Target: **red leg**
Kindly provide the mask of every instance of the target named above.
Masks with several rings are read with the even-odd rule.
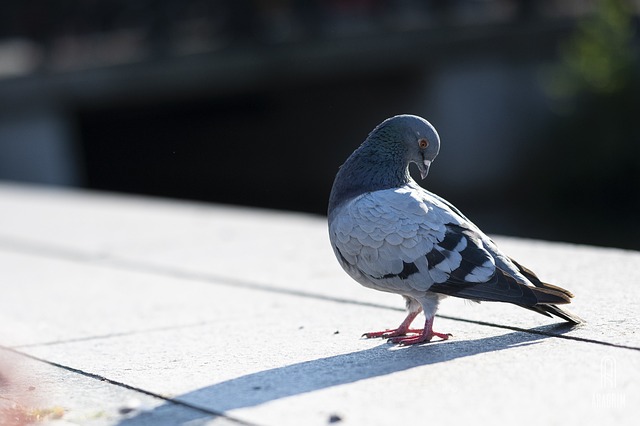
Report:
[[[434,319],[435,318],[428,318],[425,322],[425,326],[423,330],[421,330],[419,334],[415,336],[405,337],[394,337],[390,339],[391,342],[402,345],[409,345],[421,343],[428,342],[435,336],[445,340],[452,336],[451,334],[440,333],[432,330]]]
[[[409,312],[407,316],[397,329],[391,329],[383,331],[369,332],[363,334],[363,337],[370,338],[379,338],[377,337],[387,338],[399,336],[404,336],[408,333],[422,333],[423,330],[419,329],[411,329],[409,328],[411,324],[419,312]]]

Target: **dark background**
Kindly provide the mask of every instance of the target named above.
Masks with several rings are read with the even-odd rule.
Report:
[[[332,180],[339,165],[381,120],[399,113],[423,115],[437,127],[442,139],[441,153],[423,185],[453,202],[487,232],[640,249],[640,102],[638,56],[638,11],[628,1],[499,1],[337,0],[331,1],[75,0],[4,0],[0,6],[0,179],[290,210],[324,214]]]

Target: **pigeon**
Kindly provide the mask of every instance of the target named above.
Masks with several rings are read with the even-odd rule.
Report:
[[[422,188],[409,174],[409,165],[414,162],[423,181],[440,150],[440,139],[436,129],[426,120],[416,115],[399,115],[387,119],[376,127],[338,170],[331,190],[328,207],[328,224],[330,241],[336,257],[342,267],[355,281],[368,288],[401,295],[405,299],[407,315],[404,321],[395,329],[365,333],[366,338],[383,337],[396,344],[407,345],[428,342],[435,336],[445,340],[452,335],[433,331],[434,317],[440,301],[448,295],[477,302],[490,301],[511,303],[550,317],[556,316],[572,324],[580,324],[582,319],[557,305],[570,303],[573,294],[564,288],[543,282],[530,270],[502,252],[491,239],[449,202],[437,195]],[[420,312],[424,312],[425,322],[423,329],[411,329],[411,324]]]

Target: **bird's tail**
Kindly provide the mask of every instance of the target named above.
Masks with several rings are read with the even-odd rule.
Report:
[[[517,266],[520,271],[536,288],[531,288],[537,299],[537,303],[533,306],[526,307],[545,316],[551,317],[554,315],[567,321],[576,324],[585,323],[583,319],[572,313],[565,308],[558,307],[557,304],[568,304],[574,296],[570,291],[558,286],[542,282],[532,271],[512,259],[510,260]]]
[[[584,320],[566,309],[567,308],[562,308],[552,304],[539,304],[532,306],[525,306],[526,308],[546,316],[551,317],[556,316],[563,319],[568,322],[575,324],[580,324],[585,322]]]

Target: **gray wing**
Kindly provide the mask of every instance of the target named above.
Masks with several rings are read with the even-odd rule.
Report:
[[[520,283],[503,270],[497,267],[493,271],[486,279],[479,281],[471,279],[473,270],[489,261],[489,256],[493,261],[493,257],[483,246],[481,237],[472,229],[463,225],[448,224],[444,239],[438,244],[447,247],[458,241],[466,241],[465,248],[460,252],[462,260],[459,267],[450,274],[446,281],[434,284],[429,290],[437,293],[480,301],[500,301],[526,305],[535,304],[537,300],[529,286]]]
[[[579,323],[581,319],[567,311],[554,305],[569,303],[573,295],[565,289],[541,282],[534,273],[511,259],[510,262],[533,284],[529,285],[520,282],[509,272],[499,267],[495,268],[493,274],[486,280],[479,282],[473,282],[468,279],[468,272],[482,262],[487,252],[479,249],[479,244],[473,243],[482,237],[475,230],[461,225],[448,224],[444,239],[437,244],[444,246],[452,244],[456,241],[467,240],[467,248],[461,252],[463,261],[458,269],[450,274],[448,279],[441,283],[434,283],[429,290],[436,293],[479,301],[495,301],[512,303],[535,311],[547,316],[556,315],[570,322]]]

